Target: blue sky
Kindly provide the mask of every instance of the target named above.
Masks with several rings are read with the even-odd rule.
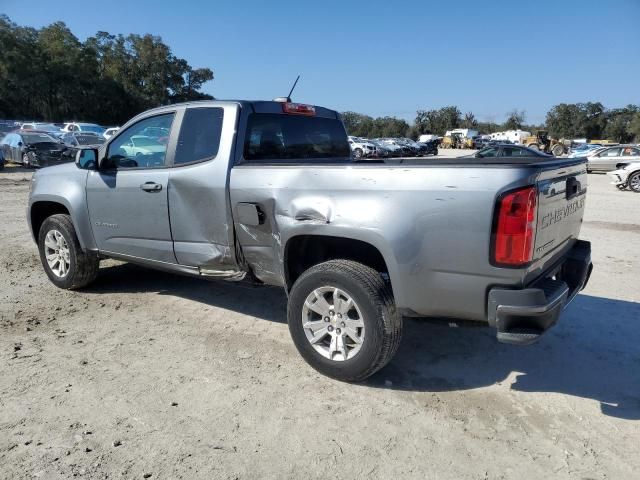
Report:
[[[101,29],[114,33],[151,33],[161,36],[176,55],[186,59],[191,65],[212,67],[216,78],[203,89],[219,98],[267,99],[286,94],[297,73],[302,75],[293,99],[376,116],[387,115],[413,120],[416,110],[457,104],[463,112],[473,111],[479,119],[501,121],[512,108],[525,109],[528,122],[542,122],[549,107],[561,102],[600,101],[610,108],[640,102],[640,0],[472,1],[439,2],[418,1],[272,1],[140,0],[97,2],[90,1],[0,0],[0,10],[18,24],[39,27],[62,19],[81,40]]]

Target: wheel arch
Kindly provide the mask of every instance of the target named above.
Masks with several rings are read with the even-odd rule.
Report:
[[[391,287],[393,291],[394,280],[397,276],[397,268],[390,255],[383,246],[377,245],[368,239],[361,239],[354,236],[346,236],[327,234],[309,234],[305,233],[292,236],[286,241],[284,248],[284,263],[283,268],[285,288],[288,292],[297,279],[304,271],[313,266],[326,261],[339,259],[356,261],[388,275],[391,281]]]
[[[93,239],[90,231],[85,228],[79,228],[81,224],[78,220],[78,215],[63,198],[51,198],[47,197],[35,200],[30,204],[29,209],[28,220],[33,239],[37,243],[38,239],[38,235],[43,222],[50,216],[58,214],[65,214],[70,216],[73,225],[81,247],[85,251],[93,248]]]

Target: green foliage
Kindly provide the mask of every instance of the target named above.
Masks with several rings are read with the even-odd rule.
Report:
[[[406,137],[409,133],[410,127],[406,121],[392,117],[380,117],[376,118],[348,111],[341,114],[344,125],[349,135],[368,138],[389,137]]]
[[[633,117],[629,124],[628,128],[629,134],[633,136],[634,141],[639,142],[640,142],[640,113],[636,113]]]
[[[150,35],[114,35],[101,31],[81,43],[61,21],[38,30],[16,25],[6,16],[0,14],[0,117],[53,121],[84,120],[107,124],[121,124],[138,112],[154,107],[182,101],[213,98],[200,92],[203,84],[213,79],[213,73],[209,68],[194,69],[184,60],[173,55],[170,48],[159,37]]]
[[[472,112],[467,112],[462,120],[461,124],[461,128],[473,129],[478,127],[478,122]]]
[[[416,112],[415,127],[416,134],[437,134],[442,135],[448,130],[460,127],[462,123],[461,112],[456,106],[449,106],[436,110],[419,110]]]
[[[603,138],[604,130],[606,125],[607,119],[604,106],[600,103],[586,102],[588,103],[568,104],[560,104],[555,106],[547,113],[546,120],[546,125],[552,138],[578,138],[599,139]]]
[[[526,116],[525,112],[515,109],[507,114],[507,119],[503,125],[503,130],[514,130],[523,129],[524,123]]]
[[[633,128],[634,123],[640,111],[640,107],[633,105],[627,105],[626,107],[618,109],[613,109],[607,112],[608,121],[604,130],[605,137],[621,143],[626,143],[632,141],[637,134]]]

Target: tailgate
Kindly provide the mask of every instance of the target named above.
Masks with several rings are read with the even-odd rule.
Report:
[[[583,218],[587,188],[586,162],[576,163],[570,160],[567,165],[542,171],[538,179],[538,204],[536,236],[533,257],[534,261],[542,258],[550,254],[570,240],[578,238]]]

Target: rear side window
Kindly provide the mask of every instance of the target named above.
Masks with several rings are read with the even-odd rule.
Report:
[[[188,164],[208,160],[213,158],[217,155],[219,148],[223,119],[224,109],[216,107],[209,107],[207,108],[188,108],[185,113],[180,132],[175,157],[174,164],[179,165]]]
[[[296,115],[258,113],[249,115],[246,137],[244,143],[244,158],[249,161],[266,160],[276,160],[285,163],[292,161],[328,160],[335,159],[345,160],[350,158],[351,153],[346,133],[341,121],[337,119]]]

